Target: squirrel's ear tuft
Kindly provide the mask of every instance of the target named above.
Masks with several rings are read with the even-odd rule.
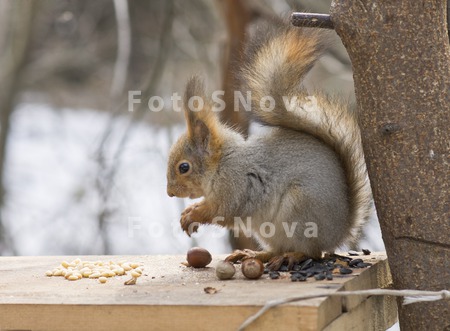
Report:
[[[205,91],[204,84],[201,78],[197,76],[193,76],[187,83],[184,98],[184,103],[186,122],[187,122],[188,136],[196,146],[198,151],[202,154],[209,153],[209,143],[210,141],[214,123],[211,121],[213,114],[210,114],[208,101],[205,96]]]
[[[188,127],[189,134],[191,134],[192,126],[196,120],[204,118],[208,114],[205,114],[205,108],[207,101],[205,97],[205,91],[203,82],[199,76],[193,76],[187,83],[185,92],[184,97],[184,103],[185,115]]]
[[[184,105],[186,110],[188,110],[191,106],[191,108],[197,106],[196,104],[195,104],[197,100],[196,99],[200,98],[205,99],[205,89],[203,80],[198,76],[194,75],[187,83],[184,96]],[[207,100],[202,100],[205,101]]]

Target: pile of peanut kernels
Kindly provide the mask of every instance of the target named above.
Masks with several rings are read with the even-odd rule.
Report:
[[[115,262],[111,261],[107,262],[101,261],[83,261],[78,258],[71,262],[63,261],[62,260],[61,265],[52,270],[47,270],[45,273],[46,276],[61,276],[68,280],[73,281],[78,280],[83,278],[96,279],[101,283],[106,283],[108,277],[112,277],[126,275],[129,273],[134,281],[142,275],[143,266],[139,263],[123,261]]]

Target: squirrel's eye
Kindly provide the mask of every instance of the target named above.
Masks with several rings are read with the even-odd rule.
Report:
[[[179,165],[179,170],[180,174],[184,174],[188,172],[190,170],[190,166],[189,163],[184,162]]]

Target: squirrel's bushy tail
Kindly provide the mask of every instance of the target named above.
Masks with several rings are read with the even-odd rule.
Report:
[[[265,40],[256,40],[251,44],[247,54],[247,61],[242,71],[243,92],[251,91],[252,113],[256,120],[264,124],[288,128],[310,134],[334,149],[341,161],[347,177],[350,220],[353,226],[352,235],[356,238],[360,232],[360,228],[370,214],[372,209],[370,184],[367,175],[359,128],[356,116],[345,104],[319,94],[308,96],[306,90],[301,86],[301,82],[306,74],[323,52],[326,41],[322,32],[315,29],[301,29],[293,27],[282,27],[265,34],[260,34]],[[275,102],[275,108],[270,111],[261,108],[260,103],[265,96],[271,96]]]

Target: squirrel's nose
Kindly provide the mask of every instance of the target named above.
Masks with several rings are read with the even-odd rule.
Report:
[[[168,186],[167,191],[167,193],[169,197],[174,197],[175,196],[172,192],[170,188]]]

